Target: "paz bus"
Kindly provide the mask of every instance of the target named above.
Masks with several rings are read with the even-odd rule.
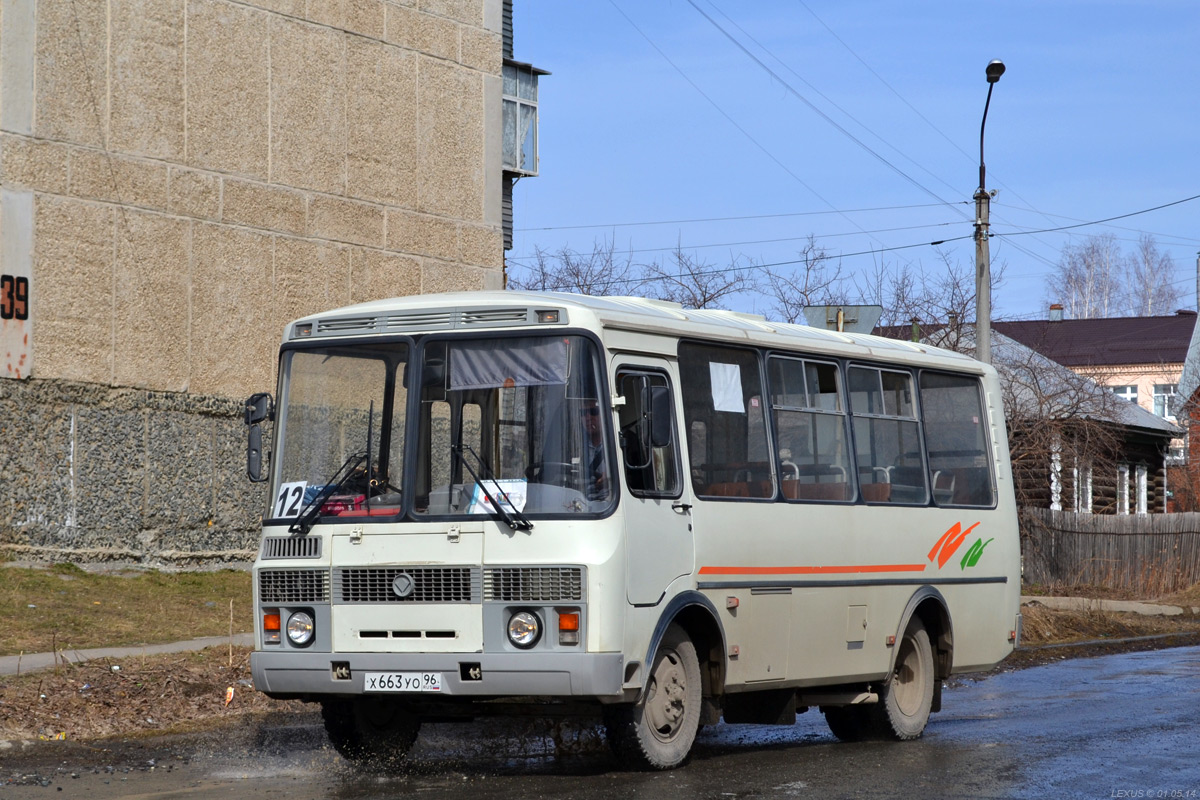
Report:
[[[668,769],[685,762],[701,727],[720,723],[792,724],[799,713],[818,709],[838,739],[916,739],[941,704],[943,678],[992,667],[1014,649],[1020,637],[1018,531],[1004,420],[995,370],[966,356],[913,343],[772,322],[757,316],[638,299],[503,291],[419,296],[363,303],[299,319],[285,327],[276,394],[256,394],[246,402],[249,477],[270,484],[261,545],[254,567],[255,647],[251,660],[255,687],[270,696],[319,702],[331,744],[348,759],[404,754],[423,723],[507,714],[595,715],[616,753],[646,768]]]

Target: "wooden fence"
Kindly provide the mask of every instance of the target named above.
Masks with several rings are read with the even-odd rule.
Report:
[[[1200,513],[1137,515],[1098,515],[1024,508],[1020,512],[1024,583],[1052,586],[1091,585],[1132,591],[1146,598],[1166,595],[1200,582]]]

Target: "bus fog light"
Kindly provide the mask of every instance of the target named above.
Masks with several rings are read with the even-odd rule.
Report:
[[[511,642],[516,646],[523,649],[532,647],[536,644],[540,637],[541,632],[538,618],[534,613],[527,611],[521,611],[512,615],[508,623],[508,635]]]
[[[287,634],[290,641],[297,646],[305,646],[311,642],[314,635],[314,623],[311,615],[305,612],[295,612],[289,618],[287,624]]]

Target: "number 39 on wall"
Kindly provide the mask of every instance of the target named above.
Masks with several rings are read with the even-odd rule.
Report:
[[[5,274],[0,276],[0,319],[7,320],[27,320],[29,316],[29,281],[27,277]]]

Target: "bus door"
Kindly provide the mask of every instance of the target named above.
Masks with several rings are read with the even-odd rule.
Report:
[[[626,530],[627,600],[634,605],[655,605],[661,600],[668,585],[678,577],[690,574],[694,568],[690,489],[682,475],[678,415],[673,387],[667,363],[659,359],[624,359],[616,372],[615,394],[624,398],[624,405],[617,405],[619,449],[625,493],[622,503]]]

